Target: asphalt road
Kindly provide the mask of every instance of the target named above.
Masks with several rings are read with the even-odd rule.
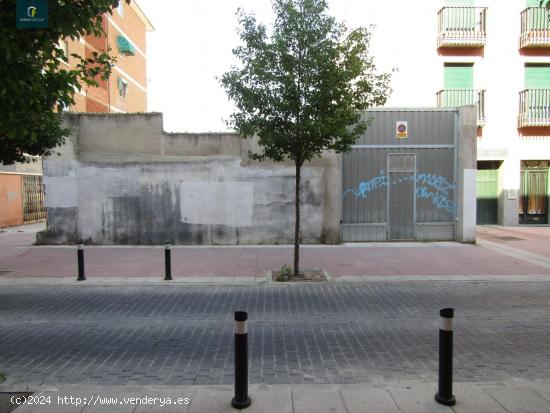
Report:
[[[436,381],[439,309],[448,306],[455,307],[455,381],[491,381],[515,378],[544,379],[550,376],[550,282],[416,282],[373,282],[348,284],[252,285],[90,286],[0,287],[0,368],[9,378],[3,385],[108,384],[220,384],[233,382],[233,310],[247,310],[249,314],[250,383],[357,383],[400,380]]]

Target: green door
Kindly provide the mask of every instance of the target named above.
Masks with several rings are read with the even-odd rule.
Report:
[[[477,170],[477,225],[493,225],[497,223],[498,199],[498,169],[485,169],[483,170]]]

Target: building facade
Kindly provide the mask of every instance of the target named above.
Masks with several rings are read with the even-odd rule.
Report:
[[[443,61],[443,88],[437,93],[439,106],[469,103],[478,105],[478,188],[477,218],[479,224],[548,224],[548,212],[550,140],[550,17],[546,9],[539,7],[539,0],[527,0],[507,2],[489,1],[486,6],[471,0],[448,0],[438,12],[438,54]]]
[[[75,53],[82,57],[91,58],[93,52],[111,49],[111,54],[117,60],[109,80],[105,81],[99,80],[99,87],[90,87],[83,85],[82,90],[75,93],[75,104],[65,110],[76,112],[147,112],[146,41],[146,32],[154,29],[135,0],[129,4],[121,0],[117,9],[110,14],[106,13],[103,17],[103,27],[106,35],[101,37],[87,36],[78,40],[60,40],[60,46],[64,49],[67,60],[61,62],[60,68],[68,70],[78,62],[71,54]],[[42,159],[36,158],[31,163],[6,166],[0,165],[0,228],[19,225],[46,219],[46,214],[42,177]]]
[[[109,80],[105,81],[99,80],[99,87],[89,87],[84,84],[82,90],[75,95],[75,104],[66,110],[77,112],[147,112],[146,37],[146,31],[152,31],[153,27],[135,0],[129,4],[121,0],[118,7],[111,14],[107,13],[103,15],[103,29],[107,35],[101,37],[87,36],[78,40],[63,39],[60,43],[69,59],[61,64],[69,68],[76,64],[75,59],[69,55],[75,53],[80,56],[91,57],[93,52],[111,49],[111,55],[117,59]]]
[[[385,70],[397,68],[392,78],[393,93],[387,103],[389,107],[433,106],[446,107],[476,104],[478,109],[477,193],[477,222],[481,224],[517,225],[521,223],[550,224],[548,215],[550,144],[550,25],[548,12],[539,6],[539,0],[425,0],[418,2],[398,0],[389,7],[385,5],[363,6],[369,10],[360,14],[359,3],[349,2],[345,17],[351,27],[372,23],[376,25],[371,46],[371,50],[379,67]]]

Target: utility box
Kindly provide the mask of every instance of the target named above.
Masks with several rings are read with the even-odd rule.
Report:
[[[372,109],[363,113],[363,120],[371,123],[366,133],[358,139],[352,150],[342,156],[342,215],[341,236],[342,242],[379,241],[405,241],[409,240],[428,241],[456,240],[462,242],[475,242],[476,178],[476,114],[474,106],[467,106],[457,109],[426,108],[412,109]]]

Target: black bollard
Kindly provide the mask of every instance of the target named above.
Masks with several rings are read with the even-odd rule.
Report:
[[[78,271],[78,276],[77,281],[82,281],[86,280],[85,274],[84,259],[84,247],[82,243],[79,243],[77,250]]]
[[[435,396],[435,400],[439,403],[444,405],[451,406],[457,402],[452,392],[452,373],[453,341],[453,329],[452,322],[454,314],[454,308],[445,308],[440,310],[441,322],[439,333],[439,376],[438,391]]]
[[[165,276],[164,280],[171,280],[173,279],[171,273],[171,252],[170,245],[167,241],[167,243],[165,243]]]
[[[248,394],[248,338],[246,321],[248,317],[247,312],[243,311],[236,311],[234,315],[235,324],[234,331],[235,357],[235,395],[231,402],[231,404],[234,408],[243,409],[251,405],[251,400]]]

